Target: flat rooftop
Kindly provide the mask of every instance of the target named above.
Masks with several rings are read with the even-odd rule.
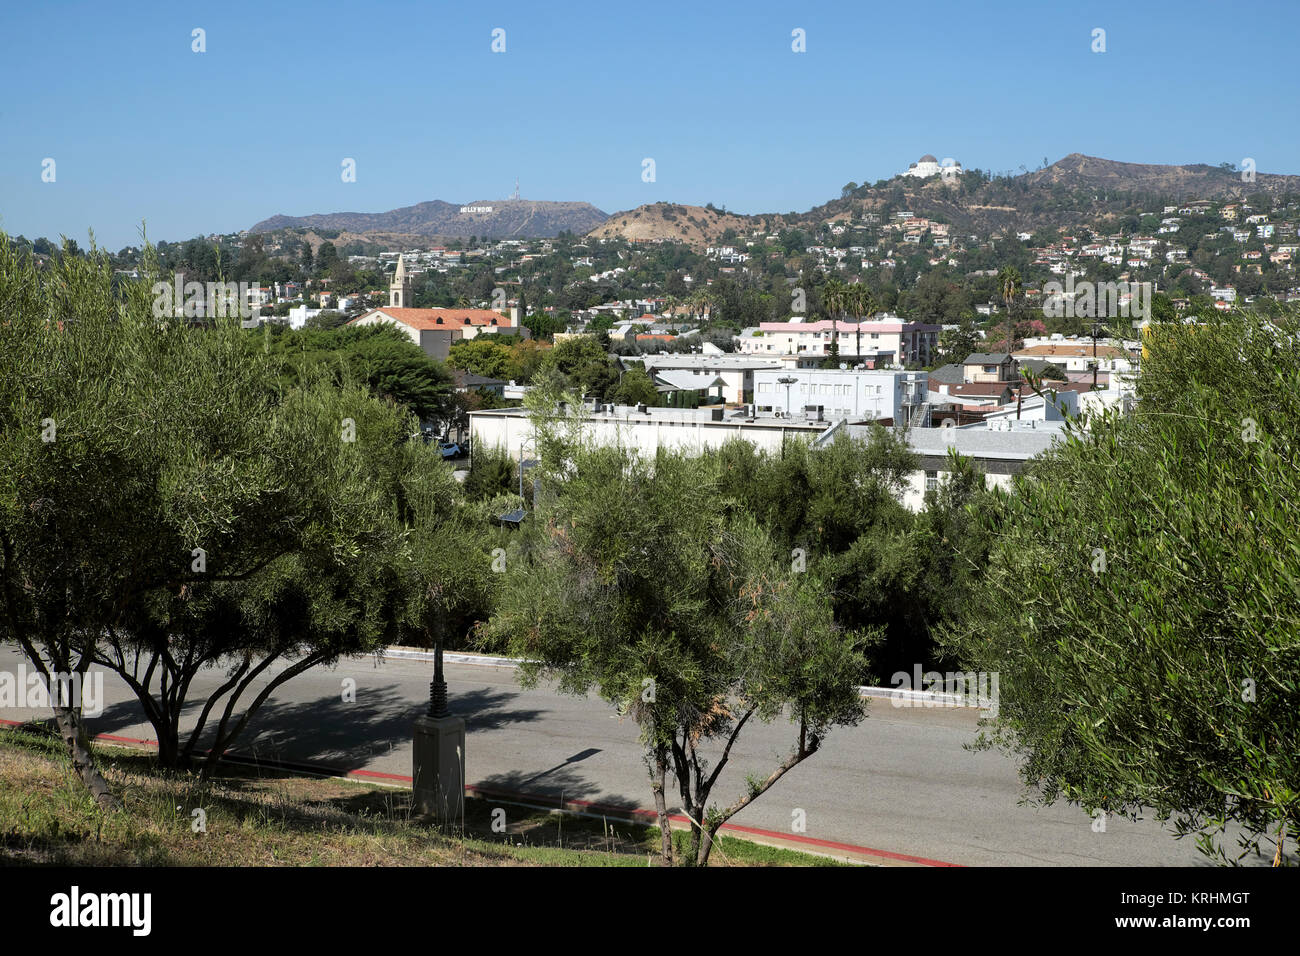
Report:
[[[734,370],[779,369],[786,364],[777,356],[767,357],[730,354],[723,355],[658,353],[635,356],[623,356],[626,361],[642,361],[646,367],[688,369],[730,369]]]
[[[991,460],[1024,461],[1044,452],[1063,439],[1065,433],[1063,423],[1047,421],[1024,422],[1018,427],[992,429],[982,423],[976,425],[945,429],[941,427],[908,429],[907,436],[909,446],[919,455],[943,457],[951,447],[961,454],[972,458]],[[855,437],[864,437],[869,426],[849,425],[848,432]]]
[[[593,412],[589,405],[580,406],[578,410],[583,420],[592,422],[611,421],[634,424],[640,423],[707,425],[729,427],[787,429],[807,430],[812,433],[819,433],[835,423],[829,420],[810,421],[798,416],[787,418],[759,417],[752,420],[748,419],[743,408],[725,408],[721,420],[714,420],[713,413],[722,406],[695,408],[648,407],[643,413],[636,406],[614,405],[606,404],[601,412]],[[469,413],[471,418],[527,418],[531,412],[525,408],[475,410]]]

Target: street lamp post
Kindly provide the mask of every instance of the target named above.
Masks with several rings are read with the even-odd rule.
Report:
[[[1092,362],[1093,380],[1092,387],[1094,391],[1097,389],[1098,363],[1097,356],[1097,342],[1099,334],[1099,323],[1092,322],[1093,358]]]
[[[790,417],[790,387],[799,381],[796,377],[789,376],[785,376],[778,379],[778,383],[785,385],[787,393],[787,399],[786,418]]]
[[[443,666],[443,620],[440,616],[436,625],[434,650],[435,658],[434,674],[430,684],[430,700],[428,710],[428,716],[432,718],[443,718],[448,716],[448,703],[447,686],[444,675]]]
[[[452,823],[463,820],[465,775],[465,721],[449,712],[447,687],[443,667],[443,652],[445,621],[445,610],[439,601],[434,608],[434,675],[430,684],[430,698],[426,714],[416,718],[414,731],[412,791],[416,813],[443,824]]]
[[[798,382],[798,378],[791,376],[784,376],[777,379],[779,384],[784,384],[787,392],[787,400],[786,417],[789,418],[790,414],[790,389],[792,385]],[[786,428],[782,426],[781,459],[784,460],[784,456],[786,441]]]

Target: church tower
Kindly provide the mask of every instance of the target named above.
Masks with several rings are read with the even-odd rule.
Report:
[[[399,259],[393,280],[390,285],[390,295],[389,308],[413,308],[413,295],[411,278],[406,271],[403,257],[399,254]]]

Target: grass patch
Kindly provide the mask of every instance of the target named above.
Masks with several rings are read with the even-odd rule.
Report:
[[[106,813],[99,808],[74,773],[61,741],[40,727],[0,729],[0,865],[299,866],[634,866],[657,865],[658,827],[598,819],[474,798],[467,799],[464,824],[442,830],[413,818],[410,791],[358,781],[226,765],[216,779],[203,783],[195,773],[159,771],[150,752],[96,745],[99,769],[126,805],[123,813]],[[723,836],[714,850],[711,865],[835,865],[827,859]],[[673,833],[678,848],[687,846],[688,833]]]

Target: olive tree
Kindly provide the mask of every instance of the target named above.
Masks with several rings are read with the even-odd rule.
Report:
[[[528,531],[511,548],[489,632],[524,662],[519,675],[526,684],[553,677],[561,690],[581,694],[593,690],[638,722],[661,832],[663,861],[673,861],[668,790],[671,771],[692,830],[686,863],[707,865],[717,829],[819,748],[832,726],[857,722],[863,713],[854,680],[864,667],[862,651],[866,638],[835,626],[823,584],[775,550],[767,533],[747,518],[729,516],[717,486],[717,460],[664,452],[650,458],[616,447],[588,447],[564,433],[561,421],[540,441],[543,494]],[[766,776],[752,777],[719,806],[712,801],[741,732],[752,721],[772,721],[784,713],[794,726],[789,751]]]
[[[51,685],[96,663],[117,672],[135,692],[158,737],[160,759],[166,766],[188,763],[206,728],[215,731],[205,772],[212,768],[274,689],[310,667],[390,643],[409,627],[410,550],[428,550],[456,506],[455,481],[432,449],[411,438],[416,422],[409,410],[376,397],[364,387],[305,372],[286,386],[281,362],[259,337],[248,336],[233,319],[197,325],[154,315],[147,284],[115,288],[105,259],[66,257],[44,272],[0,243],[0,351],[6,370],[0,390],[0,639],[16,643]],[[55,715],[79,773],[104,806],[117,802],[95,768],[78,701],[55,698]],[[184,743],[179,726],[197,674],[211,667],[226,667],[226,679],[206,700]]]
[[[1022,754],[1025,784],[1044,802],[1064,798],[1092,812],[1135,815],[1148,807],[1222,863],[1230,860],[1223,835],[1236,830],[1242,857],[1270,844],[1275,864],[1286,860],[1285,843],[1300,831],[1300,544],[1298,442],[1300,434],[1300,321],[1294,311],[1274,320],[1239,312],[1196,325],[1152,327],[1132,415],[1110,414],[1090,423],[1036,463],[992,515],[990,565],[948,642],[972,666],[1000,673],[999,720],[984,741]]]

